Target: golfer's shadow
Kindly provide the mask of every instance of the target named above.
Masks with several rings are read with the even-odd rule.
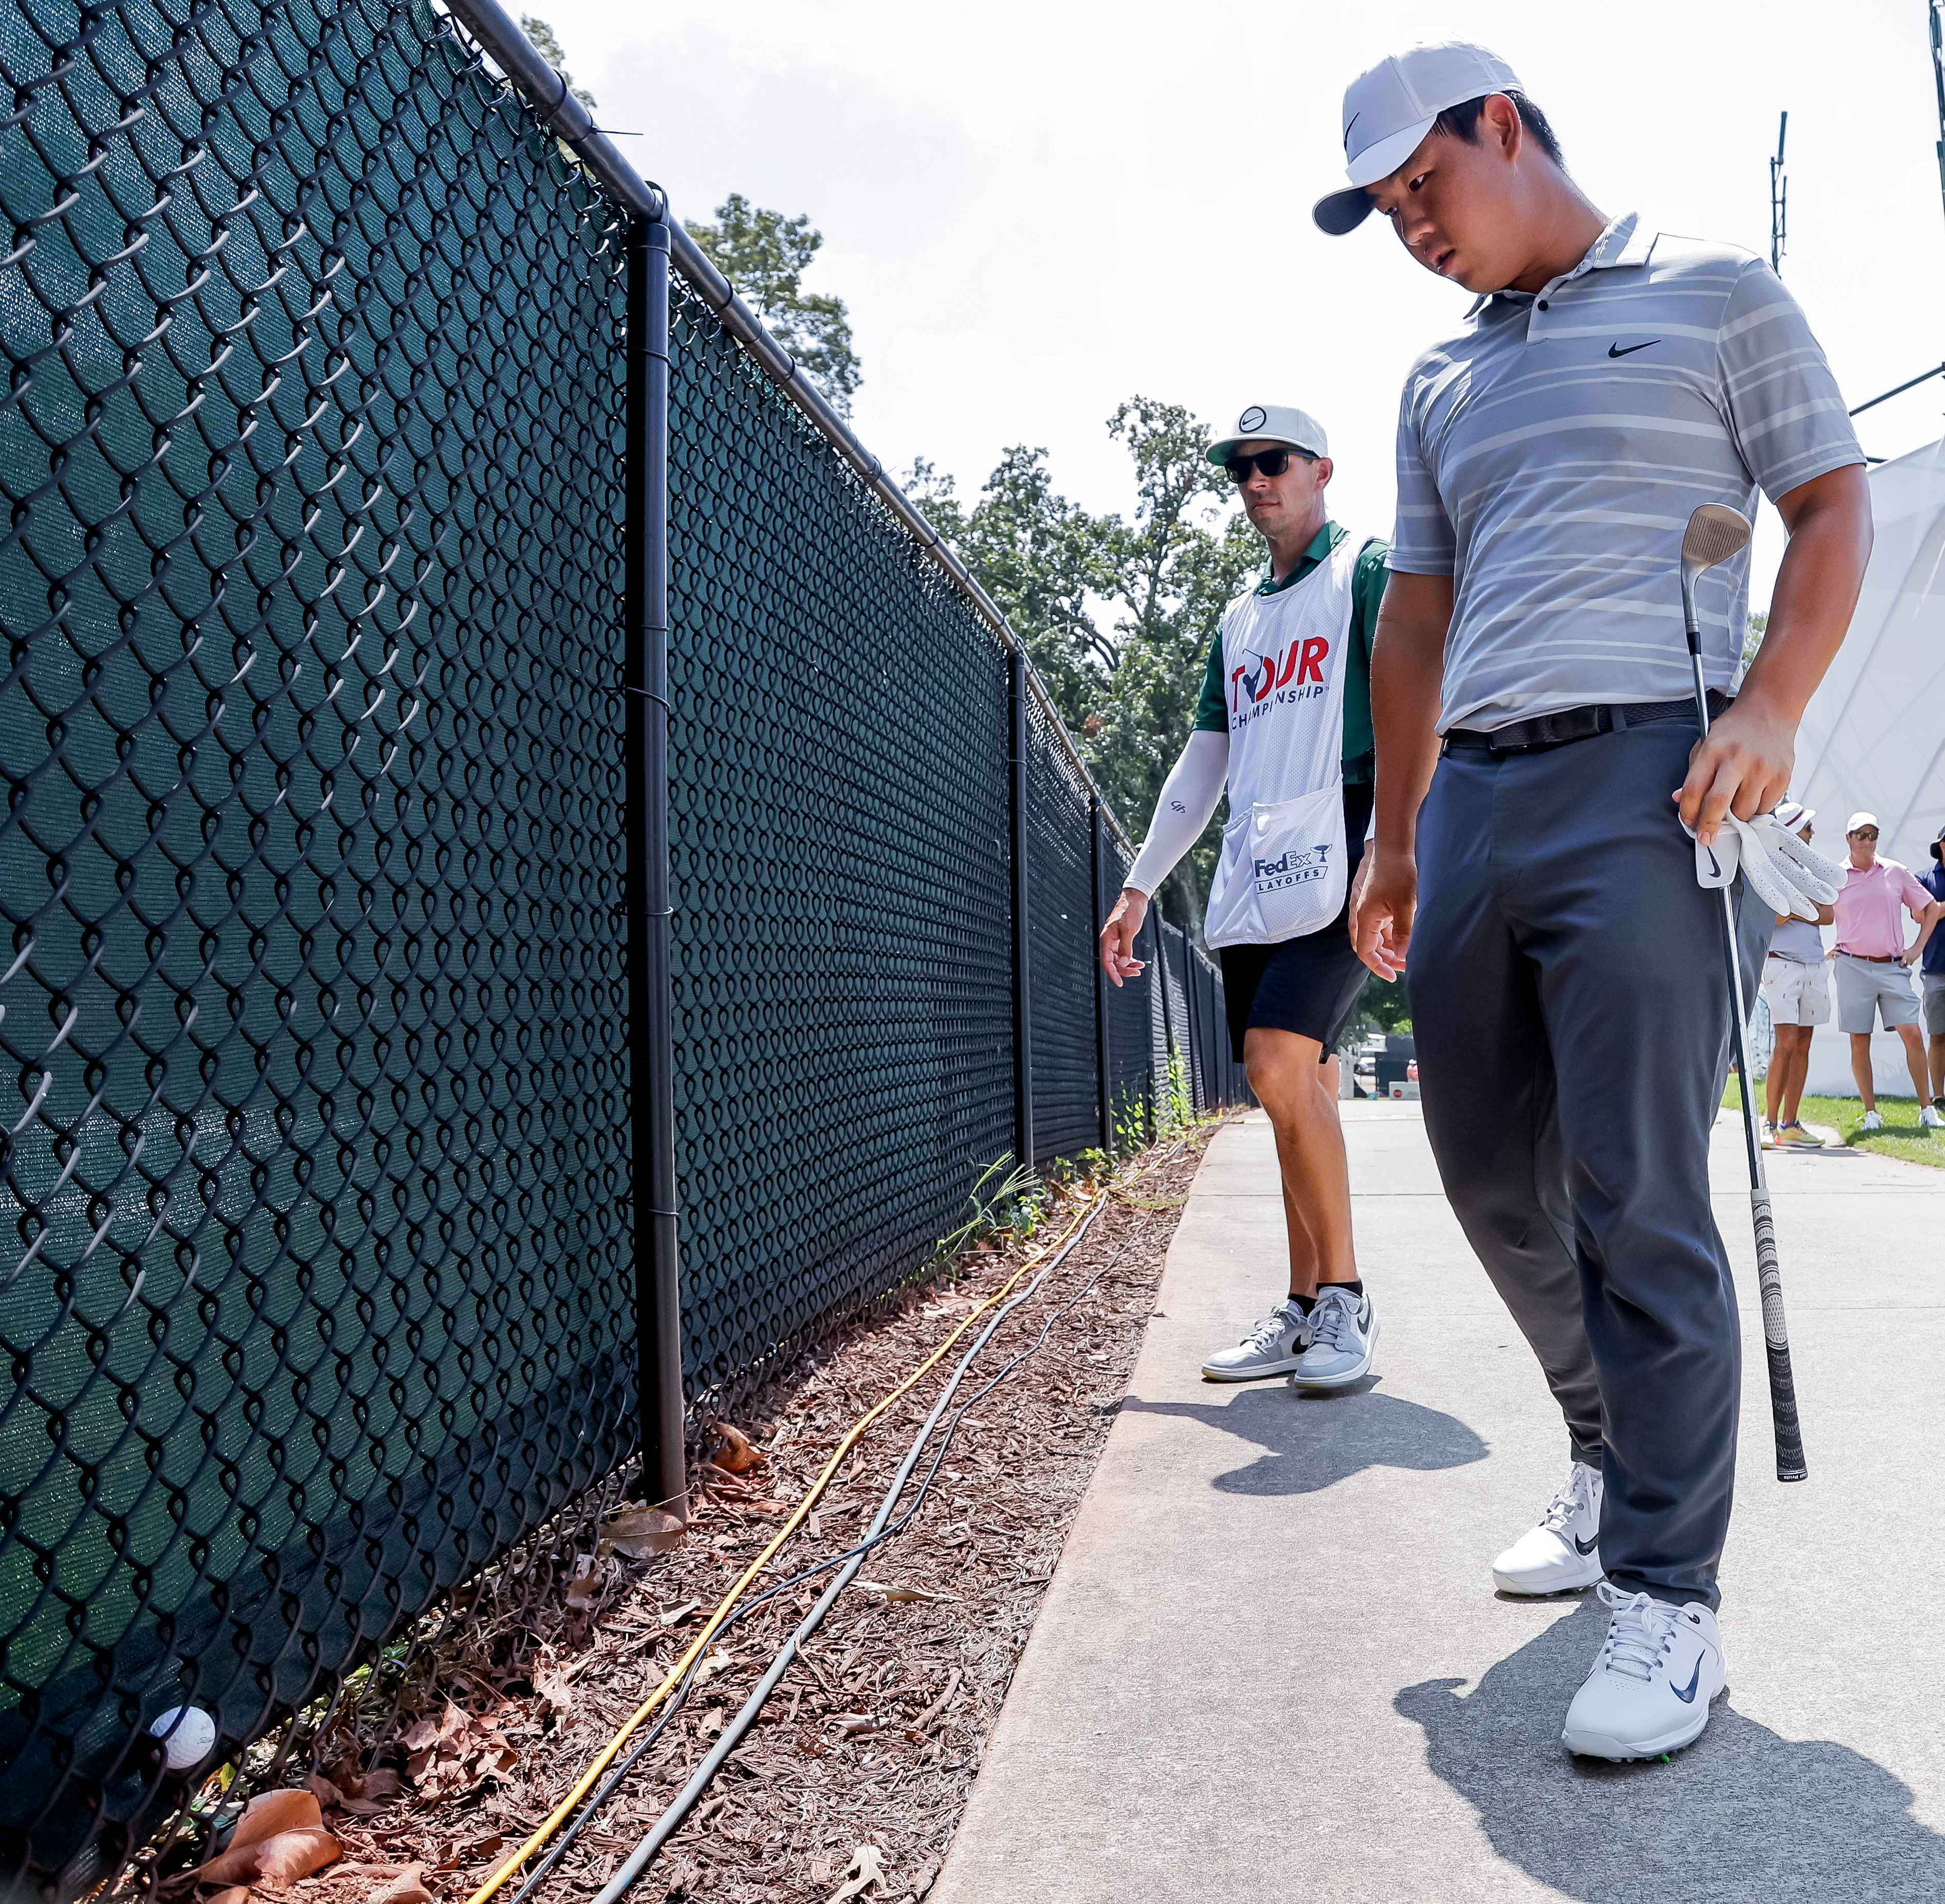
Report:
[[[1218,1491],[1256,1496],[1302,1495],[1320,1491],[1369,1468],[1385,1466],[1425,1472],[1460,1467],[1484,1459],[1488,1447],[1469,1428],[1448,1414],[1379,1393],[1369,1378],[1355,1388],[1333,1394],[1301,1395],[1283,1383],[1240,1389],[1221,1402],[1161,1403],[1127,1397],[1120,1410],[1194,1420],[1253,1443],[1266,1451],[1250,1464],[1222,1474],[1212,1483]]]
[[[1945,1841],[1910,1815],[1913,1793],[1890,1772],[1848,1748],[1829,1741],[1789,1742],[1734,1710],[1735,1648],[1730,1633],[1731,1687],[1700,1741],[1670,1761],[1620,1764],[1570,1758],[1558,1744],[1559,1722],[1604,1632],[1606,1611],[1592,1597],[1497,1665],[1464,1697],[1456,1678],[1426,1681],[1396,1695],[1395,1710],[1423,1728],[1429,1767],[1472,1804],[1497,1853],[1561,1896],[1592,1904],[1877,1904],[1945,1898]]]

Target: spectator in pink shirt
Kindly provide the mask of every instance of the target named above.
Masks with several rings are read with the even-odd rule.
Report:
[[[1864,1129],[1881,1129],[1872,1074],[1870,1038],[1878,1018],[1903,1040],[1924,1126],[1939,1128],[1945,1120],[1929,1101],[1924,1046],[1918,1026],[1919,1006],[1910,974],[1944,908],[1906,867],[1876,855],[1880,828],[1876,815],[1861,811],[1852,815],[1845,830],[1850,861],[1836,903],[1837,1000],[1839,1028],[1850,1035],[1853,1073],[1865,1108]],[[1917,939],[1907,947],[1903,918],[1907,910],[1920,926]]]

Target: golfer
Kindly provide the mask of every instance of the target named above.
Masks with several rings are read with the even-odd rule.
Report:
[[[1348,233],[1375,209],[1419,264],[1473,295],[1463,323],[1422,356],[1405,380],[1398,436],[1398,510],[1373,664],[1377,817],[1355,916],[1359,949],[1382,976],[1409,972],[1426,1123],[1448,1196],[1473,1247],[1537,1356],[1567,1421],[1572,1467],[1541,1520],[1494,1564],[1503,1590],[1535,1593],[1595,1582],[1612,1615],[1604,1643],[1565,1714],[1567,1748],[1612,1759],[1661,1755],[1697,1737],[1725,1681],[1716,1577],[1731,1511],[1740,1372],[1736,1296],[1709,1198],[1708,1140],[1726,1075],[1731,1003],[1718,895],[1697,886],[1695,846],[1785,796],[1799,718],[1849,622],[1871,540],[1863,461],[1821,351],[1787,291],[1757,258],[1598,209],[1567,175],[1553,131],[1506,63],[1481,46],[1419,45],[1379,63],[1348,89],[1343,115],[1350,183],[1315,208],[1326,232]],[[1711,501],[1752,514],[1759,489],[1774,501],[1789,535],[1765,641],[1738,697],[1728,698],[1746,621],[1746,553],[1708,572],[1698,599],[1714,726],[1700,741],[1679,596],[1678,554],[1691,511]],[[1734,890],[1746,989],[1774,919],[1743,884]]]
[[[1825,1140],[1805,1129],[1799,1117],[1814,1026],[1829,1021],[1831,1010],[1825,950],[1818,925],[1832,923],[1834,908],[1819,904],[1816,923],[1789,914],[1777,914],[1762,977],[1763,995],[1770,1012],[1776,1038],[1766,1077],[1765,1148],[1820,1149]],[[1814,809],[1787,801],[1774,809],[1775,819],[1808,843],[1814,840]]]
[[[1945,1120],[1929,1101],[1925,1050],[1919,1026],[1920,1006],[1910,972],[1925,954],[1941,907],[1928,889],[1903,864],[1876,855],[1881,827],[1876,815],[1862,811],[1852,814],[1845,831],[1849,858],[1836,905],[1836,980],[1839,1028],[1849,1036],[1852,1071],[1864,1108],[1863,1129],[1881,1129],[1883,1120],[1876,1108],[1870,1040],[1879,1022],[1901,1038],[1923,1127],[1937,1128]],[[1906,944],[1903,917],[1907,910],[1920,929],[1917,939]]]
[[[1325,491],[1334,470],[1322,426],[1296,408],[1256,405],[1242,410],[1231,434],[1207,452],[1237,482],[1249,520],[1268,545],[1268,573],[1228,606],[1212,640],[1193,732],[1162,790],[1148,834],[1101,933],[1101,964],[1116,986],[1143,969],[1132,952],[1151,895],[1207,827],[1228,784],[1231,812],[1205,917],[1204,938],[1222,959],[1231,1047],[1274,1126],[1289,1244],[1289,1296],[1234,1345],[1212,1354],[1202,1367],[1212,1380],[1245,1380],[1288,1373],[1294,1385],[1325,1390],[1355,1384],[1370,1369],[1377,1324],[1355,1262],[1346,1151],[1337,1114],[1335,1046],[1367,976],[1348,933],[1348,883],[1363,850],[1373,800],[1369,664],[1379,604],[1388,582],[1382,541],[1355,541],[1327,516]]]
[[[1924,950],[1921,967],[1922,1008],[1928,1043],[1928,1079],[1931,1108],[1945,1114],[1945,934],[1934,929]],[[1942,828],[1929,846],[1931,867],[1916,877],[1936,901],[1945,907],[1945,861],[1941,861],[1941,849],[1945,849],[1945,828]]]

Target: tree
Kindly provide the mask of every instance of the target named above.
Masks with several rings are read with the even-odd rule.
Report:
[[[755,207],[741,193],[732,193],[716,211],[716,223],[685,220],[689,235],[841,415],[849,416],[852,396],[862,382],[862,368],[852,347],[846,307],[840,298],[804,292],[800,278],[822,245],[822,235],[812,227],[806,214],[788,218],[779,211]]]
[[[565,51],[550,23],[536,17],[524,14],[520,18],[521,29],[534,47],[559,75],[573,96],[592,111],[596,103],[590,91],[574,83],[572,75],[566,70]]]

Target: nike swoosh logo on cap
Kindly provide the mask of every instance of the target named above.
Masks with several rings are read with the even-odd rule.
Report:
[[[1607,353],[1611,359],[1622,357],[1643,349],[1651,347],[1662,340],[1652,340],[1623,349],[1617,342],[1611,343]]]

